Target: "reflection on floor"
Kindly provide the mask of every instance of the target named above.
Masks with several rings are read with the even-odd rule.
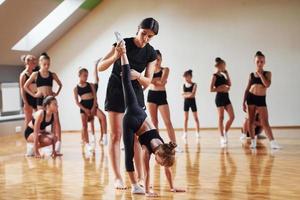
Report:
[[[233,131],[229,137],[230,142],[228,149],[220,149],[219,144],[219,138],[216,131],[202,131],[200,140],[196,140],[193,134],[188,135],[187,143],[178,138],[180,147],[184,150],[184,153],[178,153],[176,163],[173,168],[173,173],[176,185],[187,189],[187,193],[176,194],[169,192],[167,183],[162,169],[152,159],[152,181],[154,189],[160,194],[160,199],[234,199],[300,199],[300,137],[299,130],[275,130],[275,136],[284,149],[274,152],[269,149],[267,140],[262,140],[256,152],[251,151],[248,146],[244,147],[240,144],[238,131]],[[131,195],[130,190],[122,191],[114,191],[113,186],[114,178],[110,169],[107,147],[97,146],[95,155],[89,156],[84,154],[80,144],[80,133],[64,133],[63,138],[63,150],[64,156],[55,160],[49,159],[38,160],[24,157],[25,145],[23,136],[19,135],[0,138],[0,199],[107,199],[111,200],[132,199],[145,199],[143,195]],[[121,164],[126,183],[129,187],[129,180],[124,171],[124,157],[122,157]],[[166,133],[162,131],[161,135],[166,138]]]

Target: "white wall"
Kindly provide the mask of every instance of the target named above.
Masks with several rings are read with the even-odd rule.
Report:
[[[253,0],[249,1],[228,0],[224,1],[212,0],[181,0],[147,1],[133,0],[127,1],[115,0],[113,1],[104,1],[51,47],[48,52],[52,59],[52,70],[57,72],[63,83],[63,89],[59,99],[62,128],[66,130],[76,130],[81,128],[79,110],[74,103],[72,90],[77,82],[77,71],[79,66],[84,66],[91,70],[95,60],[104,55],[110,49],[114,39],[113,31],[118,30],[125,36],[135,36],[138,24],[143,18],[151,16],[157,19],[160,24],[160,30],[158,36],[154,37],[151,43],[155,48],[160,49],[163,55],[163,64],[171,69],[167,89],[173,124],[177,128],[182,128],[183,101],[180,95],[182,87],[182,74],[185,70],[190,68],[194,70],[194,81],[198,83],[197,103],[200,114],[201,127],[216,127],[217,114],[214,99],[215,94],[209,92],[209,87],[211,76],[214,71],[214,57],[219,56],[226,60],[233,84],[230,95],[236,114],[236,119],[233,125],[240,126],[244,117],[241,107],[242,100],[249,73],[254,70],[253,56],[258,49],[264,52],[267,57],[267,65],[266,70],[272,71],[273,75],[272,85],[268,92],[267,99],[271,124],[277,126],[300,125],[299,87],[299,76],[298,69],[300,54],[300,1],[268,0]],[[111,69],[100,74],[101,84],[98,94],[101,107],[103,108],[107,82]]]

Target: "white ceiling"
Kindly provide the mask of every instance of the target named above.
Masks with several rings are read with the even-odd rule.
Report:
[[[0,65],[21,65],[20,57],[21,55],[31,53],[29,54],[39,55],[42,51],[46,51],[48,48],[74,25],[82,19],[89,11],[83,9],[79,9],[71,16],[64,22],[52,33],[44,40],[38,45],[30,52],[14,51],[10,49],[25,35],[45,17],[54,9],[59,5],[60,1],[56,0],[6,0],[0,7]]]

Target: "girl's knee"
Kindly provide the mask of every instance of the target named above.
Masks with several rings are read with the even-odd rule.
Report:
[[[223,121],[224,119],[224,115],[219,115],[219,121]]]
[[[115,132],[110,134],[111,142],[114,143],[120,142],[121,138],[121,133],[119,132]]]

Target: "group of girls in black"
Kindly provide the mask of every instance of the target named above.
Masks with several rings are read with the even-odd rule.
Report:
[[[37,65],[37,60],[35,56],[31,55],[25,55],[21,58],[25,65],[25,69],[20,75],[19,81],[21,94],[24,103],[25,125],[25,131],[24,135],[27,142],[27,149],[26,156],[34,156],[38,158],[42,157],[39,148],[52,145],[52,157],[61,156],[61,129],[58,112],[58,105],[55,96],[57,96],[61,90],[62,85],[57,75],[49,70],[50,64],[50,57],[44,52],[39,58],[39,65]],[[58,84],[58,89],[55,93],[53,90],[53,80]],[[51,125],[51,131],[46,130],[46,127]]]
[[[256,71],[250,74],[248,84],[245,91],[243,102],[243,109],[247,114],[247,116],[243,126],[241,139],[242,141],[246,139],[248,134],[251,139],[251,143],[250,147],[254,149],[256,148],[258,135],[264,130],[270,141],[270,149],[277,149],[281,148],[275,140],[269,123],[267,106],[266,101],[266,93],[267,89],[271,84],[271,72],[267,71],[264,71],[265,61],[265,55],[261,51],[257,51],[254,57],[256,67]],[[228,142],[228,132],[234,119],[234,113],[229,96],[229,92],[231,85],[231,80],[228,72],[226,69],[226,62],[220,58],[215,58],[216,63],[215,65],[217,72],[213,76],[211,83],[211,92],[216,92],[215,102],[218,110],[219,118],[219,129],[221,136],[221,141],[220,139],[221,146],[226,146]],[[224,111],[226,111],[229,117],[225,125],[225,130],[223,125],[224,117]]]
[[[171,121],[166,89],[170,68],[162,66],[162,53],[154,48],[149,44],[150,40],[158,34],[159,26],[158,22],[152,18],[146,18],[139,24],[137,33],[134,37],[121,39],[117,37],[117,42],[113,44],[111,50],[102,58],[96,62],[94,74],[95,78],[94,83],[87,82],[89,71],[85,68],[80,68],[78,72],[79,82],[74,89],[74,99],[80,110],[82,125],[82,132],[81,139],[87,151],[94,151],[95,145],[94,117],[99,118],[101,138],[98,143],[107,145],[109,139],[109,153],[111,165],[115,178],[114,185],[116,189],[126,189],[120,171],[120,160],[121,152],[120,148],[121,136],[123,136],[125,155],[125,167],[131,182],[132,194],[144,194],[148,196],[158,196],[151,190],[149,180],[150,176],[149,161],[153,153],[157,163],[164,167],[171,192],[186,192],[173,186],[171,167],[175,161],[175,152],[181,151],[178,147],[175,132]],[[38,149],[43,146],[52,145],[53,149],[53,156],[61,155],[60,151],[61,133],[58,112],[57,102],[55,98],[60,92],[62,85],[56,74],[49,71],[50,59],[47,54],[42,54],[39,60],[39,69],[34,69],[36,65],[34,56],[28,55],[24,57],[26,69],[22,73],[20,77],[21,92],[24,103],[25,121],[26,125],[25,136],[28,144],[32,144],[32,152],[26,152],[30,155],[40,156]],[[244,95],[243,108],[247,114],[247,118],[243,127],[243,139],[250,135],[251,139],[251,148],[256,148],[256,132],[264,130],[270,141],[271,149],[281,148],[274,139],[268,120],[268,113],[266,103],[266,91],[271,83],[271,72],[264,71],[265,57],[260,51],[255,54],[256,71],[250,74],[249,81]],[[219,117],[218,124],[221,137],[220,143],[224,148],[228,142],[228,133],[234,120],[234,112],[229,96],[231,85],[231,80],[224,60],[216,57],[215,62],[216,71],[212,76],[210,91],[216,93],[215,101]],[[196,138],[200,138],[200,126],[197,109],[196,100],[197,84],[192,81],[192,70],[188,70],[183,74],[184,82],[182,95],[184,99],[184,129],[183,138],[187,139],[189,110],[191,110],[195,121],[195,132]],[[105,110],[108,114],[110,135],[107,139],[107,129],[106,116],[99,108],[97,103],[98,73],[109,69],[113,65],[108,82],[105,101]],[[160,113],[167,130],[170,142],[165,143],[158,131],[158,112]],[[150,116],[145,113],[146,108],[143,91],[148,87],[147,106]],[[58,92],[52,92],[53,80],[58,84]],[[91,124],[92,134],[91,143],[89,139],[88,126],[89,122]],[[48,125],[52,125],[51,133],[44,130]],[[224,111],[229,117],[224,126]]]

